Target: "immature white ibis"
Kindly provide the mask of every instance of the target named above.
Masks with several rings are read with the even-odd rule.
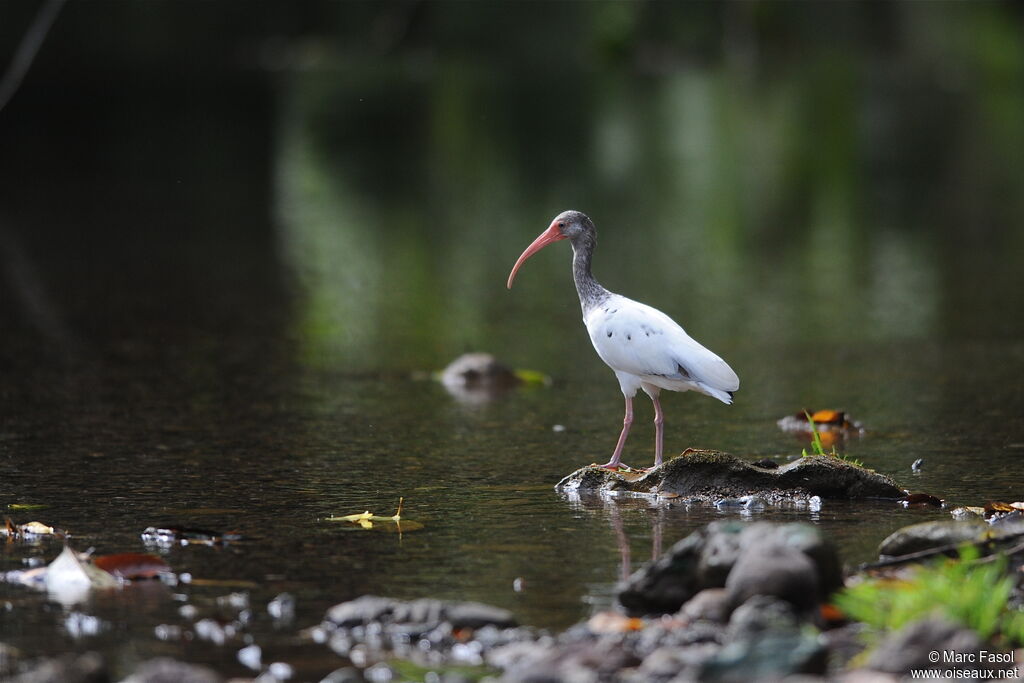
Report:
[[[632,400],[639,388],[649,395],[655,408],[655,467],[663,461],[663,414],[659,399],[660,390],[700,392],[728,404],[732,404],[733,394],[739,387],[739,378],[725,361],[690,337],[679,325],[661,311],[609,291],[597,282],[591,272],[591,260],[596,241],[596,229],[590,218],[581,212],[569,210],[559,214],[520,256],[511,271],[507,283],[509,289],[521,265],[531,256],[549,244],[568,238],[573,248],[573,274],[583,313],[583,320],[598,355],[615,373],[625,399],[625,414],[621,433],[610,461],[601,467],[618,469],[633,419]]]

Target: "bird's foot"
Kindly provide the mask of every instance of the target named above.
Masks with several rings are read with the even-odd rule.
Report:
[[[623,463],[616,463],[613,461],[600,465],[594,463],[591,465],[606,469],[614,471],[620,471],[631,472],[636,470],[627,465]]]

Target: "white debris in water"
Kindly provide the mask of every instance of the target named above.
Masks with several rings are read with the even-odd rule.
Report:
[[[236,656],[239,662],[250,669],[257,671],[261,669],[262,665],[261,659],[263,654],[260,646],[254,644],[243,648],[238,651]]]
[[[739,500],[743,503],[744,510],[763,510],[767,507],[765,501],[761,497],[753,495],[742,496]]]
[[[294,677],[294,670],[292,666],[284,662],[273,662],[268,667],[268,673],[275,679],[281,681],[288,680]]]
[[[294,618],[295,610],[295,598],[288,593],[281,593],[267,604],[267,611],[274,620],[280,621],[289,622]]]
[[[814,495],[809,499],[808,504],[810,511],[816,512],[821,510],[822,506],[822,500],[820,496]]]
[[[68,614],[64,621],[64,628],[71,637],[76,639],[85,636],[93,636],[97,635],[107,627],[102,620],[95,616],[75,611]]]
[[[566,427],[564,425],[560,424],[556,424],[552,426],[552,431],[553,431],[557,433],[565,432],[566,431]]]
[[[159,624],[154,629],[154,635],[158,640],[167,641],[179,641],[182,637],[183,630],[180,626],[168,624]]]

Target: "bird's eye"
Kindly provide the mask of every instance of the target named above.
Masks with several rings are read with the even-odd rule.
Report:
[[[565,226],[564,222],[559,222],[558,225],[559,228],[564,228]]]

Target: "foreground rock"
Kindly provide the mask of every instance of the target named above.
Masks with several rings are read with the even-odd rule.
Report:
[[[536,641],[541,634],[532,629],[518,626],[511,613],[504,609],[474,602],[459,602],[430,599],[406,601],[368,595],[349,602],[341,603],[329,609],[314,637],[325,642],[337,653],[361,667],[377,665],[386,666],[385,661],[393,657],[411,660],[419,664],[434,666],[461,665],[480,666],[484,663],[483,654],[485,650],[513,643]]]
[[[635,572],[620,588],[618,598],[628,613],[638,615],[674,612],[706,590],[725,588],[725,603],[730,611],[755,595],[773,596],[788,602],[801,612],[811,611],[824,598],[842,585],[841,564],[835,549],[822,536],[817,527],[804,523],[782,524],[759,522],[720,521],[712,523],[678,542],[658,559]]]
[[[715,503],[724,499],[756,496],[771,505],[805,502],[814,497],[840,499],[880,498],[897,499],[906,495],[891,478],[833,457],[825,456],[803,457],[775,469],[754,465],[729,454],[715,451],[693,451],[675,458],[645,473],[620,473],[593,465],[579,469],[556,484],[556,490],[567,493],[606,492],[621,492],[650,495],[684,496],[693,500]]]
[[[642,619],[615,612],[602,612],[556,636],[517,625],[507,611],[479,604],[426,600],[406,602],[370,595],[329,609],[316,637],[372,677],[386,678],[384,670],[395,658],[408,659],[448,675],[457,675],[452,666],[476,665],[499,672],[503,681],[651,682],[677,680],[739,681],[777,679],[798,674],[825,675],[829,651],[818,633],[820,600],[841,584],[839,559],[815,527],[805,523],[779,524],[726,521],[711,524],[682,540],[660,559],[636,573],[623,588],[619,600]]]

